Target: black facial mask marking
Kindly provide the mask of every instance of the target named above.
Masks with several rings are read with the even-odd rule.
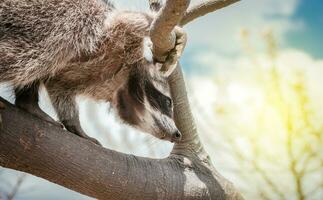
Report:
[[[151,82],[147,81],[145,83],[145,92],[148,100],[151,105],[155,108],[160,111],[164,114],[172,118],[173,114],[172,109],[172,100],[168,97],[163,94],[158,90],[155,87]]]
[[[134,74],[130,74],[128,81],[128,91],[130,96],[132,97],[136,104],[143,104],[144,100],[144,92],[141,84],[140,83],[140,75],[136,73],[132,73]]]

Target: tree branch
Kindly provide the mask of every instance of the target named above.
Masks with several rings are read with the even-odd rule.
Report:
[[[217,10],[228,6],[241,0],[208,0],[189,9],[184,15],[180,23],[178,24],[181,26],[183,26],[198,18],[207,14],[213,12]]]
[[[41,120],[15,107],[3,99],[5,106],[1,111],[3,122],[3,127],[0,133],[0,165],[4,167],[26,172],[43,178],[73,190],[92,197],[100,199],[188,199],[196,198],[201,199],[240,199],[238,192],[233,193],[233,189],[232,185],[220,176],[213,172],[193,155],[186,157],[178,155],[173,155],[165,159],[153,159],[138,157],[121,153],[103,148],[92,143],[51,124]]]
[[[176,25],[178,24],[189,5],[190,0],[168,0],[159,12],[157,16],[153,22],[151,26],[150,35],[151,40],[153,44],[153,52],[154,56],[157,61],[164,61],[166,56],[169,51],[174,48],[175,44],[175,34],[173,30]],[[149,0],[151,7],[155,1],[153,0]]]
[[[210,160],[199,139],[195,123],[195,121],[191,112],[182,70],[179,64],[169,78],[170,89],[171,87],[171,93],[174,103],[174,117],[176,125],[182,133],[183,137],[181,142],[174,145],[172,152],[173,155],[179,155],[188,156],[194,155],[201,164],[209,170],[210,175],[214,177],[221,177],[214,168]],[[160,11],[151,28],[151,36],[154,48],[153,50],[154,56],[159,61],[170,49],[174,48],[175,44],[170,42],[166,42],[167,46],[164,41],[169,41],[169,37],[175,42],[175,37],[172,31],[176,25],[178,25],[182,17],[188,6],[189,1],[182,1],[182,5],[179,1],[174,1],[168,0],[162,10]],[[226,193],[233,194],[232,199],[243,199],[240,195],[233,186],[233,185],[223,178],[221,182],[228,183],[229,187],[222,185]],[[173,11],[177,9],[177,13]],[[217,197],[215,198],[219,199],[222,197]],[[179,10],[178,7],[182,7]],[[153,0],[150,1],[151,4]]]
[[[202,146],[198,137],[197,131],[194,119],[192,115],[187,95],[185,83],[182,71],[180,65],[178,65],[175,70],[169,78],[169,82],[171,89],[172,96],[174,104],[174,114],[175,122],[177,126],[183,135],[182,142],[174,146],[173,153],[178,154],[186,154],[186,152],[194,152],[195,155],[199,155],[201,159],[206,160],[207,155],[205,154]],[[166,55],[170,49],[174,48],[175,44],[170,43],[166,43],[163,41],[169,41],[170,38],[175,41],[175,35],[172,34],[174,27],[178,24],[181,19],[181,17],[186,10],[189,5],[189,1],[184,0],[182,3],[180,0],[174,1],[169,0],[163,8],[163,9],[159,11],[159,14],[152,25],[151,30],[152,28],[151,35],[154,48],[154,57],[158,60],[162,59],[164,55]],[[177,6],[181,6],[180,12],[173,12],[176,10]],[[149,0],[150,5],[157,2],[154,0]],[[160,1],[158,4],[160,5]]]

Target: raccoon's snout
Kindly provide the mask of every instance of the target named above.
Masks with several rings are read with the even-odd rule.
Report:
[[[181,141],[182,137],[182,135],[180,131],[178,130],[176,131],[172,134],[172,137],[171,142],[177,142]]]
[[[182,138],[182,135],[180,131],[177,130],[171,134],[167,135],[165,135],[159,139],[166,140],[167,140],[173,143],[175,142],[176,143],[180,142]]]

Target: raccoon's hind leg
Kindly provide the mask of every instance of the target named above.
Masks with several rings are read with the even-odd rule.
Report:
[[[61,126],[62,128],[62,124],[58,122],[53,119],[42,110],[41,109],[38,104],[39,98],[38,94],[40,82],[35,82],[34,83],[27,87],[28,86],[21,88],[16,88],[15,91],[16,98],[15,103],[16,106],[32,114],[37,117],[53,124],[57,126]]]

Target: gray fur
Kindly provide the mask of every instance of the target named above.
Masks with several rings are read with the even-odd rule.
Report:
[[[18,90],[27,87],[35,82],[44,82],[60,120],[67,129],[81,136],[86,137],[79,123],[77,106],[75,100],[76,95],[88,96],[97,100],[111,101],[115,106],[115,96],[118,90],[125,88],[130,72],[134,70],[151,71],[158,73],[158,68],[145,60],[143,43],[145,37],[149,36],[149,28],[153,18],[145,13],[116,10],[110,2],[99,0],[1,0],[0,4],[0,82],[9,81]]]
[[[104,36],[104,21],[107,8],[103,2],[92,0],[75,0],[71,1],[67,0],[2,0],[0,4],[0,77],[1,81],[9,81],[15,86],[23,86],[31,83],[36,80],[51,76],[61,69],[65,68],[67,62],[71,59],[83,53],[89,53],[93,52],[97,49],[97,45],[101,42]]]

